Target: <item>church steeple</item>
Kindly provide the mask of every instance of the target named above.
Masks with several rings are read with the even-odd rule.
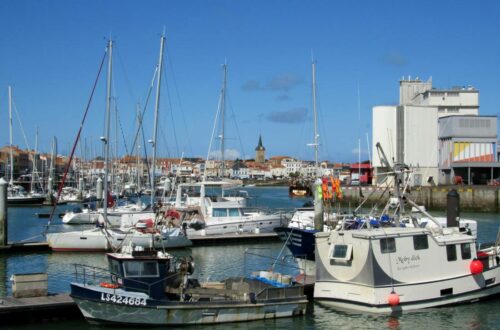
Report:
[[[255,160],[256,163],[265,163],[265,150],[266,150],[262,143],[262,138],[260,134],[259,136],[259,140],[258,145],[255,149],[256,153]]]

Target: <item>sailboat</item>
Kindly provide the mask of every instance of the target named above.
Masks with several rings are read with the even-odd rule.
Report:
[[[9,129],[10,134],[9,143],[9,151],[10,173],[10,177],[9,181],[8,188],[7,202],[9,206],[24,205],[42,205],[46,198],[45,194],[37,194],[33,192],[28,192],[21,186],[14,184],[14,164],[12,136],[13,129],[12,126],[12,90],[10,85],[8,88],[9,110]],[[31,179],[33,180],[33,175]]]
[[[134,226],[117,228],[107,227],[108,219],[108,199],[109,149],[110,98],[111,92],[112,56],[113,42],[109,40],[107,49],[108,55],[108,72],[107,87],[106,110],[106,135],[101,140],[105,143],[105,158],[104,195],[103,210],[99,217],[99,226],[95,229],[80,231],[49,233],[46,234],[48,243],[50,248],[55,251],[88,251],[115,250],[124,245],[132,244],[136,246],[141,246],[145,248],[166,248],[191,246],[192,242],[186,237],[180,228],[175,228],[167,226],[160,228],[156,226],[156,214],[153,213],[143,214],[141,219],[138,219]],[[161,40],[159,67],[161,70],[165,37],[162,35]],[[159,71],[158,84],[160,83],[161,71]]]
[[[293,255],[300,262],[308,274],[314,267],[314,263],[309,262],[314,260],[314,234],[320,231],[315,225],[315,211],[314,207],[303,207],[295,210],[287,226],[279,227],[274,230],[285,244],[286,244]],[[312,85],[314,129],[313,143],[307,145],[314,147],[316,175],[317,178],[320,178],[318,157],[319,141],[317,126],[316,93],[316,64],[314,60],[312,63]],[[325,212],[327,219],[332,220],[336,218],[336,214]],[[335,186],[335,179],[332,179],[332,190]],[[328,189],[328,183],[326,183],[326,189]],[[319,203],[316,199],[314,203]],[[308,188],[312,192],[312,188]],[[311,187],[314,184],[310,183]]]
[[[207,162],[211,152],[211,144],[216,131],[217,121],[220,113],[221,165],[218,174],[219,179],[215,181],[207,181],[207,168],[205,171],[202,182],[178,184],[176,198],[172,210],[178,219],[186,229],[188,237],[198,236],[227,234],[272,232],[272,230],[282,224],[284,217],[281,212],[271,213],[256,209],[249,212],[246,204],[248,196],[243,192],[239,192],[229,189],[239,186],[240,182],[225,178],[225,126],[224,122],[225,113],[227,74],[227,65],[223,64],[223,81],[219,100],[219,104],[207,158]],[[236,194],[229,193],[236,192]]]

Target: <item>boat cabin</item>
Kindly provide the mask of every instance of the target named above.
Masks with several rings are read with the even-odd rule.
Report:
[[[173,281],[177,279],[177,272],[173,271],[173,259],[170,255],[155,251],[137,251],[135,250],[130,253],[111,253],[107,254],[109,268],[113,281],[118,285],[125,290],[143,292],[149,294],[152,298],[161,299],[165,297],[164,290],[169,281]]]
[[[469,266],[472,260],[477,257],[476,252],[475,237],[459,232],[458,228],[443,228],[444,233],[435,233],[428,229],[422,228],[400,228],[390,227],[377,229],[335,231],[317,234],[317,242],[316,261],[320,257],[321,261],[317,266],[317,276],[321,279],[338,280],[376,287],[390,285],[394,283],[412,283],[433,280],[443,275],[443,269],[446,269],[446,277],[470,275]]]

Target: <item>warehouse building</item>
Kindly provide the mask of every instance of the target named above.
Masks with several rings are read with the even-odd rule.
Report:
[[[496,171],[498,164],[492,155],[496,155],[497,125],[495,116],[479,116],[479,91],[471,86],[457,87],[442,90],[432,87],[432,80],[423,81],[419,79],[403,78],[400,82],[400,96],[399,105],[389,106],[375,106],[373,110],[372,133],[373,148],[374,184],[385,179],[383,174],[386,170],[383,166],[375,145],[379,142],[390,162],[398,162],[408,164],[413,171],[410,181],[412,186],[456,183],[458,179],[465,183],[484,183],[499,175]]]

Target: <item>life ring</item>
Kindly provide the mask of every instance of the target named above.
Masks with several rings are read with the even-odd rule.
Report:
[[[103,282],[101,282],[100,285],[100,287],[107,288],[115,289],[119,287],[119,285],[115,283]]]

